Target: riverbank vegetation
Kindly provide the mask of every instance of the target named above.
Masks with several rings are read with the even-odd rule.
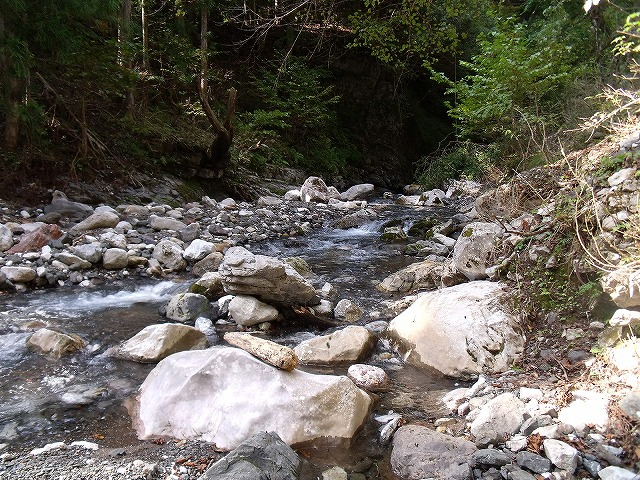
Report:
[[[599,2],[532,0],[525,1],[457,0],[452,2],[406,1],[395,4],[379,0],[259,2],[160,0],[60,1],[5,0],[0,16],[2,163],[5,188],[36,181],[51,186],[63,175],[96,178],[123,175],[135,170],[146,172],[164,171],[208,178],[210,183],[223,182],[244,169],[260,171],[266,167],[292,167],[350,182],[363,180],[394,189],[416,177],[429,188],[454,175],[504,177],[518,170],[558,159],[566,150],[583,147],[588,141],[638,121],[638,29],[640,13],[633,1]]]

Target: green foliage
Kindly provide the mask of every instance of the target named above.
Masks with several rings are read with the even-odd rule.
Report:
[[[627,17],[618,37],[617,37],[611,42],[614,46],[614,54],[620,56],[640,54],[640,12],[634,12]]]
[[[475,179],[480,179],[490,171],[493,164],[497,163],[498,149],[494,146],[484,146],[467,141],[452,144],[444,150],[420,159],[417,164],[416,173],[419,183],[427,189],[441,188],[447,180],[460,178]]]
[[[364,47],[371,51],[372,55],[381,61],[399,70],[413,69],[417,67],[429,68],[438,62],[443,56],[457,54],[467,35],[476,29],[482,28],[486,12],[490,12],[489,3],[483,0],[455,0],[444,2],[436,2],[429,0],[403,0],[399,3],[382,0],[364,0],[363,8],[355,12],[349,19],[355,35],[350,47]]]
[[[449,93],[456,96],[456,101],[450,110],[452,117],[457,120],[460,133],[463,137],[495,142],[518,142],[522,135],[544,135],[560,126],[564,92],[568,84],[578,73],[568,61],[569,48],[562,44],[537,45],[528,37],[526,27],[507,18],[497,30],[486,36],[479,42],[481,53],[473,57],[472,62],[462,62],[472,73],[452,87]]]
[[[259,108],[239,115],[240,123],[237,128],[240,160],[255,166],[260,166],[268,163],[310,168],[320,171],[339,171],[352,153],[349,143],[339,130],[335,108],[340,99],[326,83],[329,75],[325,69],[309,66],[303,59],[292,57],[282,64],[270,63],[252,80],[252,88]]]

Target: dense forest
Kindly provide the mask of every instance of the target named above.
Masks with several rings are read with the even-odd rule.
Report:
[[[2,0],[0,11],[0,107],[2,186],[5,190],[36,181],[48,186],[64,175],[83,179],[112,178],[138,172],[170,172],[214,183],[270,168],[292,167],[331,178],[335,183],[365,181],[392,188],[417,179],[427,186],[438,186],[447,176],[493,177],[552,160],[561,152],[601,135],[623,116],[637,113],[640,12],[634,0],[525,0],[453,0],[449,2],[426,0]]]

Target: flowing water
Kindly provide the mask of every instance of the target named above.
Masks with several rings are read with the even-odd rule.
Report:
[[[106,446],[118,446],[135,440],[123,402],[135,392],[153,366],[113,358],[109,351],[148,325],[164,321],[157,311],[175,292],[187,289],[187,282],[133,280],[85,289],[68,287],[0,297],[0,442],[38,446],[58,440],[100,439]],[[375,311],[378,304],[390,298],[373,287],[388,275],[417,260],[400,254],[401,245],[384,243],[379,240],[379,230],[384,221],[401,215],[406,222],[426,216],[452,214],[444,209],[435,211],[419,208],[379,207],[379,220],[358,228],[343,230],[327,228],[307,236],[250,246],[252,252],[280,257],[299,256],[314,269],[310,280],[319,288],[327,281],[336,287],[340,298],[351,299],[369,313]],[[439,401],[443,394],[455,387],[452,381],[411,367],[388,353],[383,341],[369,362],[384,368],[392,378],[392,390],[381,394],[375,405],[375,413],[399,412],[408,420],[430,421],[444,414]],[[377,441],[379,424],[371,420],[362,430],[357,438],[346,447],[316,444],[306,447],[311,464],[320,469],[325,465],[353,465],[367,458],[381,457],[385,450]],[[34,329],[46,325],[77,334],[88,342],[88,347],[78,354],[56,359],[30,352],[25,346],[25,341]],[[277,333],[275,340],[292,345],[321,331],[298,327]],[[313,370],[320,373],[346,374],[346,368]],[[391,319],[374,314],[362,320]],[[318,473],[311,467],[309,478]]]

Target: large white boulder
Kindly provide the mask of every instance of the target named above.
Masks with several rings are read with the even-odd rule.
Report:
[[[132,338],[126,341],[118,348],[117,356],[143,363],[150,363],[157,362],[170,355],[180,351],[206,348],[206,336],[196,328],[179,324],[155,324],[146,327]]]
[[[401,349],[406,352],[411,363],[435,369],[450,377],[468,378],[484,372],[494,373],[508,370],[523,352],[524,340],[518,329],[518,320],[503,303],[508,292],[502,284],[484,281],[476,281],[426,293],[420,297],[407,309],[390,322],[389,333]]]
[[[149,375],[141,387],[133,417],[139,439],[162,437],[194,439],[215,443],[219,448],[232,449],[257,432],[275,431],[288,445],[326,437],[351,438],[368,416],[371,399],[365,392],[359,389],[346,376],[316,375],[296,370],[289,372],[267,365],[243,350],[229,347],[221,347],[208,350],[176,353],[161,361]]]
[[[496,258],[497,254],[496,249],[499,239],[502,235],[503,229],[497,224],[482,222],[475,222],[467,225],[463,230],[454,247],[453,254],[453,262],[457,270],[463,274],[470,280],[478,280],[487,278],[486,268],[493,266],[496,262]]]
[[[309,283],[290,265],[276,258],[262,255],[255,255],[242,247],[232,247],[226,253],[223,261],[219,268],[224,288],[227,293],[254,296],[266,302],[273,302],[288,305],[314,305],[319,303],[319,299],[313,286]]]

